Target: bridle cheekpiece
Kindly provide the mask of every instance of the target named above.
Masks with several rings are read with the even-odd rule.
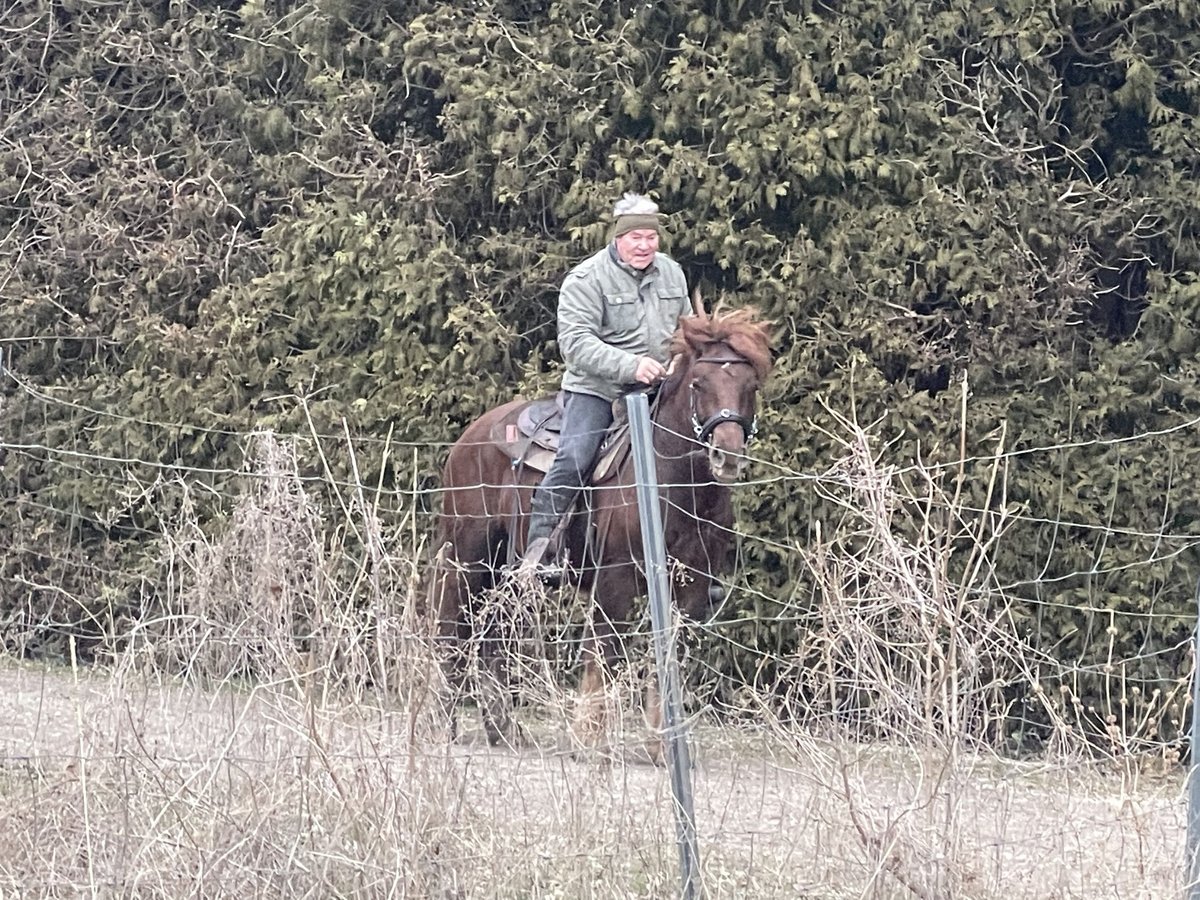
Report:
[[[724,408],[720,409],[705,421],[701,423],[696,407],[694,382],[689,387],[689,397],[692,427],[697,441],[702,444],[707,443],[713,432],[718,426],[727,422],[739,423],[743,431],[745,442],[748,446],[757,433],[757,417],[748,419],[735,410]],[[723,365],[737,364],[750,365],[749,361],[739,356],[702,357],[696,360],[692,364],[705,363]]]

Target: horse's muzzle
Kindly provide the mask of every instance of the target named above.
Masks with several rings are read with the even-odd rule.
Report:
[[[709,466],[715,480],[726,485],[739,481],[744,473],[750,461],[745,455],[710,446],[707,451]]]

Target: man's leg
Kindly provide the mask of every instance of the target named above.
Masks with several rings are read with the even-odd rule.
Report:
[[[539,563],[546,550],[551,532],[566,513],[591,472],[600,444],[613,420],[612,405],[609,401],[591,395],[567,392],[559,449],[549,471],[535,491],[531,503],[531,518],[526,544],[525,562],[532,564]]]

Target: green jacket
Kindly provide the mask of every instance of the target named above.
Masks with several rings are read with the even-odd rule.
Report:
[[[558,299],[558,344],[567,368],[562,383],[563,389],[614,400],[636,383],[635,374],[639,356],[649,356],[666,365],[668,354],[667,346],[680,318],[692,313],[681,266],[661,252],[643,273],[621,262],[612,243],[574,268],[564,279]]]

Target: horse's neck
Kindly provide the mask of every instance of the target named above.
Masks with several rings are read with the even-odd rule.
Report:
[[[700,449],[692,438],[691,412],[687,383],[688,375],[685,370],[677,383],[665,386],[655,407],[652,419],[655,426],[652,430],[654,446],[657,453],[660,483],[666,484],[690,481],[692,477],[693,460],[692,453]]]

